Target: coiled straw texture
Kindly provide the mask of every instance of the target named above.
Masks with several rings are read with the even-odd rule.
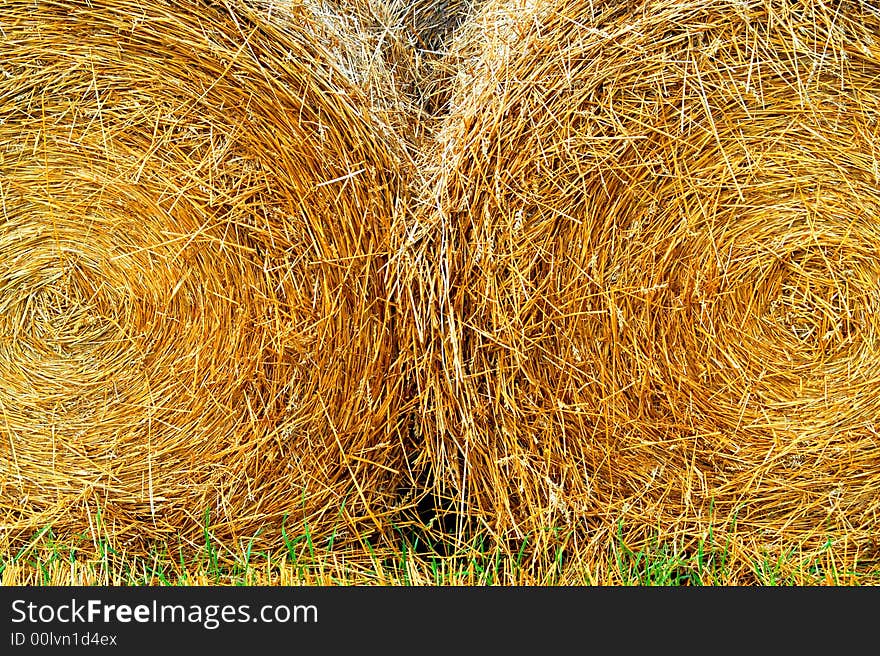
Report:
[[[292,2],[280,21],[244,3],[185,0],[5,0],[0,6],[0,453],[0,522],[7,542],[17,542],[48,526],[56,536],[83,536],[137,552],[160,540],[186,547],[204,545],[206,530],[217,544],[237,549],[245,540],[276,541],[284,521],[290,536],[308,531],[316,542],[333,535],[337,542],[384,530],[396,500],[404,457],[399,431],[399,380],[385,283],[388,229],[398,201],[406,157],[382,111],[374,111],[366,87],[338,56],[343,33]]]
[[[402,295],[414,320],[408,338],[420,371],[421,425],[438,489],[462,515],[515,545],[563,534],[581,542],[623,539],[643,546],[651,536],[693,549],[709,535],[758,550],[835,548],[864,553],[875,550],[880,476],[880,33],[880,13],[869,3],[774,0],[620,3],[543,0],[490,2],[453,47],[459,70],[450,108],[436,143],[421,162],[429,177],[414,215],[399,232]]]

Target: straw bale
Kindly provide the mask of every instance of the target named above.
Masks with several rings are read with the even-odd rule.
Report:
[[[609,540],[620,531],[635,545],[653,535],[690,547],[710,535],[758,550],[837,548],[876,553],[876,523],[880,502],[880,20],[876,7],[860,1],[723,0],[631,3],[572,0],[495,0],[470,22],[455,47],[459,70],[445,124],[421,164],[430,178],[411,217],[398,231],[399,294],[414,320],[406,336],[417,363],[421,427],[438,494],[448,494],[462,517],[492,530],[500,540],[531,538],[533,544],[554,532],[581,540]]]
[[[56,536],[86,535],[134,552],[162,540],[203,546],[206,522],[215,542],[232,548],[260,533],[257,542],[277,538],[284,518],[289,536],[309,531],[315,541],[334,535],[337,543],[386,528],[406,466],[400,436],[400,379],[386,287],[387,233],[398,204],[408,159],[386,107],[374,107],[367,79],[355,60],[341,56],[359,37],[301,5],[288,4],[283,24],[248,3],[198,0],[6,0],[0,6],[0,499],[0,524],[8,544],[49,526]]]

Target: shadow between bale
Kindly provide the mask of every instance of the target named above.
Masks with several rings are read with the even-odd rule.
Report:
[[[592,3],[560,1],[490,3],[466,28],[455,47],[460,67],[448,114],[433,148],[422,159],[427,178],[420,204],[398,231],[399,295],[414,319],[407,337],[414,359],[428,459],[473,525],[487,528],[501,544],[559,533],[584,546],[623,540],[636,547],[658,539],[690,549],[710,534],[750,553],[796,548],[811,554],[830,545],[840,553],[876,554],[880,333],[880,170],[878,160],[880,105],[880,14],[866,3],[816,1]]]
[[[386,534],[406,469],[402,422],[400,355],[393,339],[394,312],[386,291],[387,234],[405,184],[408,157],[386,107],[373,107],[367,86],[340,56],[344,31],[291,4],[281,21],[246,3],[106,0],[51,2],[11,1],[0,7],[0,422],[0,518],[6,543],[15,545],[46,526],[57,536],[84,535],[136,554],[163,543],[197,549],[207,536],[234,551],[247,541],[279,546],[282,522],[288,534],[341,544]]]

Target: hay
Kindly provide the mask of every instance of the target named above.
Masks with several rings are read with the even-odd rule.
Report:
[[[390,0],[324,0],[317,11],[333,17],[332,20],[361,35],[362,52],[350,53],[363,62],[358,66],[361,70],[382,69],[380,79],[393,82],[393,88],[374,89],[373,95],[377,103],[385,104],[392,97],[398,105],[405,107],[403,114],[407,119],[418,118],[413,122],[406,121],[408,129],[398,131],[407,136],[414,149],[419,149],[435,128],[434,117],[448,99],[448,84],[453,75],[454,63],[446,54],[455,31],[473,10],[474,0],[455,0],[440,3],[424,1]],[[271,4],[274,0],[260,0]]]
[[[455,34],[476,11],[481,2],[473,0],[446,0],[439,2],[428,0],[378,0],[383,4],[387,4],[394,24],[398,26],[400,35],[399,40],[407,43],[414,62],[414,88],[417,105],[423,110],[422,125],[424,134],[431,135],[436,128],[434,118],[444,110],[448,101],[452,80],[457,69],[457,59],[448,52],[455,42]]]
[[[309,31],[313,38],[321,43],[337,67],[344,71],[347,81],[357,86],[368,100],[371,113],[380,118],[384,126],[393,128],[395,141],[402,139],[411,146],[420,127],[412,97],[417,80],[414,55],[400,25],[386,0],[242,0],[247,5],[278,28],[294,36],[303,29],[296,16],[304,10],[313,16],[314,24]]]
[[[429,468],[438,473],[437,492],[451,494],[459,512],[504,540],[540,542],[553,531],[581,542],[615,540],[619,530],[635,546],[652,536],[695,550],[700,539],[761,551],[838,549],[875,554],[880,465],[880,13],[867,3],[773,0],[623,3],[513,1],[489,3],[453,48],[461,61],[451,107],[435,146],[422,163],[429,176],[421,205],[399,233],[400,294],[415,321],[406,337],[414,353]]]
[[[309,531],[316,542],[333,534],[337,544],[386,529],[406,469],[400,427],[400,378],[385,280],[388,229],[397,206],[408,158],[383,107],[373,107],[364,82],[339,54],[357,47],[359,36],[327,22],[301,6],[288,5],[283,23],[246,4],[188,0],[8,1],[0,8],[0,399],[0,520],[7,545],[49,526],[57,537],[83,535],[136,553],[158,540],[203,545],[206,522],[215,542],[233,549],[254,536],[276,545],[284,516],[290,537]]]
[[[402,0],[386,0],[391,11],[414,38],[419,50],[427,54],[444,54],[449,42],[455,31],[469,15],[474,5],[474,0],[444,0],[440,2],[425,0],[410,1]]]

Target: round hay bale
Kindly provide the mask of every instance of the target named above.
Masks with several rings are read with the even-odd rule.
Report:
[[[402,273],[415,322],[408,338],[417,354],[423,430],[438,489],[451,491],[460,507],[502,538],[540,538],[552,531],[593,539],[673,540],[687,548],[710,535],[758,550],[788,548],[874,550],[880,495],[880,13],[868,3],[775,0],[621,3],[544,0],[493,2],[470,24],[456,48],[461,63],[449,113],[424,166],[429,178],[422,207],[400,233]]]
[[[233,549],[258,534],[257,544],[278,536],[284,520],[290,537],[308,531],[315,541],[334,534],[337,543],[386,528],[386,517],[394,511],[405,460],[400,437],[400,381],[386,283],[387,235],[402,188],[408,158],[396,134],[337,55],[359,35],[331,29],[303,6],[288,6],[285,26],[243,3],[179,0],[6,1],[0,7],[0,442],[0,520],[6,541],[15,542],[49,526],[56,536],[88,535],[136,552],[163,541],[203,545],[207,529],[215,542]]]

